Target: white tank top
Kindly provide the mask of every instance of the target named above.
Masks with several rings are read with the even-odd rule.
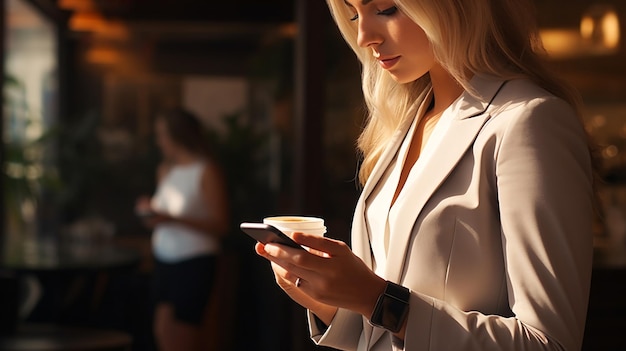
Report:
[[[159,183],[155,194],[152,199],[152,206],[158,211],[176,217],[200,219],[207,215],[208,207],[202,198],[201,180],[205,167],[205,162],[196,162],[192,164],[173,166]],[[158,224],[153,231],[152,244],[154,255],[160,260],[166,262],[174,262],[206,254],[214,254],[219,252],[220,246],[217,237],[178,223],[173,222]]]

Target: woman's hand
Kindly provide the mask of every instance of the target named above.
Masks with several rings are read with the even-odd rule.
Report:
[[[153,209],[151,203],[151,198],[147,196],[141,196],[136,200],[135,205],[135,212],[145,226],[149,228],[153,228],[157,225],[164,222],[172,221],[174,219],[172,217],[158,212]]]
[[[162,223],[169,222],[174,222],[176,219],[173,217],[154,211],[149,214],[144,216],[140,216],[142,217],[142,221],[144,225],[150,228],[153,228]]]
[[[135,202],[135,207],[134,209],[137,214],[151,212],[152,210],[151,202],[151,198],[148,196],[144,195],[139,197],[138,197]]]
[[[310,310],[327,325],[330,324],[337,310],[337,307],[325,304],[310,297],[295,285],[295,280],[299,277],[292,277],[293,275],[277,264],[271,261],[272,270],[273,269],[276,281],[280,288],[286,292],[293,301]],[[258,254],[269,259],[265,250],[266,246],[261,243],[257,243],[255,249]]]
[[[294,233],[292,237],[297,243],[315,250],[326,253],[325,257],[306,251],[275,244],[257,244],[256,249],[257,253],[271,261],[278,284],[292,299],[305,307],[310,309],[327,324],[330,322],[327,317],[329,307],[333,306],[331,320],[337,307],[348,309],[361,314],[368,318],[370,317],[378,297],[385,289],[385,280],[379,277],[356,256],[345,243],[332,239],[301,233]],[[296,287],[295,282],[300,277],[300,286]],[[318,313],[316,309],[320,309],[322,314]]]

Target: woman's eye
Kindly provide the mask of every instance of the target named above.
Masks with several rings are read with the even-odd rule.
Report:
[[[398,9],[397,8],[396,6],[392,6],[392,7],[382,10],[378,10],[376,13],[377,15],[390,16],[396,13]],[[359,19],[359,16],[357,12],[351,19],[350,17],[350,21],[355,21]]]
[[[378,11],[377,14],[379,15],[383,15],[387,16],[392,15],[397,12],[397,7],[395,6],[393,6],[387,9]]]

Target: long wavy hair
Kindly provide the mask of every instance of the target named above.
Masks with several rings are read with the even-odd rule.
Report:
[[[527,78],[553,94],[563,99],[580,111],[580,99],[577,92],[554,75],[544,64],[545,54],[538,33],[532,0],[395,0],[396,7],[424,30],[432,46],[435,58],[469,94],[474,92],[469,82],[473,74],[488,74],[504,79]],[[369,49],[357,45],[358,24],[350,20],[354,15],[343,0],[327,0],[331,13],[343,36],[362,64],[362,87],[368,111],[366,125],[358,140],[358,146],[363,158],[359,173],[360,184],[365,183],[393,133],[409,119],[415,118],[409,112],[414,106],[422,103],[427,96],[431,83],[428,74],[410,83],[400,84],[381,68]]]

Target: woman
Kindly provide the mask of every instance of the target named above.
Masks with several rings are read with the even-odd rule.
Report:
[[[156,303],[154,329],[157,345],[160,350],[200,350],[203,346],[202,330],[207,315],[205,311],[215,280],[217,255],[220,250],[220,240],[227,230],[228,222],[228,206],[224,184],[219,167],[209,153],[201,123],[189,112],[178,109],[158,116],[155,123],[156,140],[164,159],[157,172],[158,188],[152,199],[146,197],[138,199],[136,211],[145,216],[144,222],[154,229],[152,242],[155,259],[155,281]]]
[[[370,116],[358,144],[364,158],[359,175],[364,187],[355,211],[352,229],[352,251],[342,242],[296,233],[292,239],[307,247],[328,253],[327,257],[278,245],[256,245],[257,253],[271,261],[277,282],[292,299],[308,309],[312,338],[319,344],[346,350],[574,350],[581,349],[590,281],[592,250],[591,224],[593,201],[591,156],[577,107],[576,93],[555,78],[541,61],[539,41],[527,0],[328,0],[330,10],[342,33],[362,63],[362,85]]]

